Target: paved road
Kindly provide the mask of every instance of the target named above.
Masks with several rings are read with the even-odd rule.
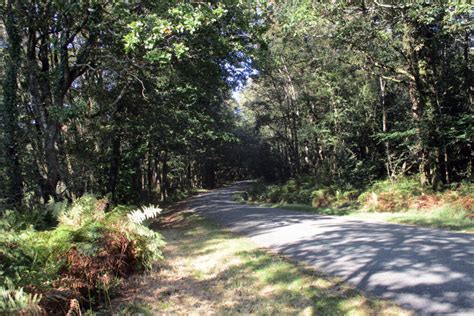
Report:
[[[365,221],[340,217],[322,216],[287,210],[244,205],[232,201],[232,194],[249,184],[241,182],[228,187],[195,197],[189,201],[188,206],[198,211],[205,216],[237,232],[248,236],[260,246],[270,248],[294,259],[305,262],[330,275],[338,276],[362,290],[371,294],[396,301],[402,306],[415,310],[417,314],[426,315],[443,314],[474,315],[474,235],[448,232],[401,225]]]

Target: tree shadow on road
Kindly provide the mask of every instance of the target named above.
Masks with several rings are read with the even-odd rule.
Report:
[[[232,230],[250,237],[261,244],[294,259],[307,263],[331,275],[338,276],[361,289],[375,295],[393,299],[407,307],[426,313],[468,313],[474,310],[474,235],[450,232],[399,225],[308,214],[293,211],[239,204],[230,200],[231,188],[191,202],[191,207],[219,223],[228,226]]]

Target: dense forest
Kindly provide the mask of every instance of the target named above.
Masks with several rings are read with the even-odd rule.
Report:
[[[240,176],[265,176],[270,179],[283,179],[303,174],[326,175],[338,181],[364,182],[383,177],[394,178],[401,174],[419,174],[422,184],[437,187],[472,177],[473,101],[470,5],[437,4],[389,5],[365,2],[350,4],[322,4],[303,1],[297,4],[275,3],[266,6],[232,1],[221,4],[135,2],[29,2],[7,1],[2,8],[3,24],[2,74],[1,196],[10,205],[46,202],[51,198],[73,200],[87,192],[110,196],[115,202],[153,198],[158,191],[162,199],[171,193],[196,186],[215,187],[216,179]],[[240,89],[246,84],[244,106],[232,102],[232,89]],[[249,84],[245,80],[252,75],[256,78]]]
[[[233,1],[220,5],[147,1],[55,1],[39,2],[7,1],[2,10],[4,34],[2,78],[3,84],[1,174],[1,196],[11,205],[43,203],[49,200],[73,200],[87,192],[110,196],[113,201],[137,201],[142,198],[152,198],[157,190],[163,199],[172,192],[197,186],[214,187],[218,163],[222,162],[224,144],[236,141],[232,133],[234,114],[227,104],[232,87],[240,82],[238,69],[248,62],[257,47],[259,17],[250,4]]]
[[[416,179],[417,185],[435,192],[473,182],[474,110],[472,5],[462,1],[431,2],[361,1],[180,1],[125,1],[85,0],[77,1],[3,0],[0,5],[0,215],[6,218],[20,213],[26,224],[0,224],[1,229],[12,231],[32,224],[37,229],[51,225],[59,211],[73,206],[56,224],[79,226],[98,232],[77,214],[82,212],[102,225],[99,231],[115,225],[118,217],[104,215],[120,204],[139,205],[180,199],[195,188],[212,188],[233,180],[261,178],[272,182],[309,177],[320,183],[351,189],[367,187],[378,180]],[[20,259],[36,263],[36,255],[26,251],[16,257],[0,252],[10,263],[0,267],[10,272]],[[14,285],[32,284],[15,270],[8,282],[0,275],[0,287],[13,280]],[[133,230],[144,245],[153,233]],[[87,235],[70,230],[68,242]],[[152,208],[142,210],[146,219],[160,211]],[[83,259],[68,252],[69,266]],[[43,215],[49,214],[49,224],[32,222]],[[143,257],[152,255],[162,245],[157,243]],[[99,218],[86,210],[100,208]],[[103,246],[112,247],[107,239],[100,239]],[[45,257],[44,265],[52,264],[52,257]],[[95,284],[80,289],[97,290]],[[142,266],[151,265],[147,257]]]
[[[381,4],[361,1],[356,4],[332,4],[324,5],[307,1],[297,5],[280,3],[273,7],[272,24],[266,34],[268,49],[259,63],[260,75],[246,91],[246,105],[254,114],[255,128],[272,148],[275,170],[277,178],[288,178],[303,174],[316,174],[330,177],[335,180],[361,183],[382,178],[395,178],[400,175],[418,174],[421,183],[435,188],[472,177],[473,104],[472,45],[471,41],[472,9],[470,5]]]

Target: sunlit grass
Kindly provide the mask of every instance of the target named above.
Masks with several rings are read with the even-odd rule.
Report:
[[[232,198],[236,201],[242,203],[248,203],[265,207],[293,210],[328,216],[348,216],[365,220],[373,220],[465,232],[474,232],[474,184],[469,182],[459,183],[445,188],[441,191],[434,191],[429,188],[421,188],[417,177],[403,177],[395,181],[385,180],[377,181],[363,191],[350,187],[343,188],[331,186],[323,186],[306,179],[292,179],[283,184],[276,184],[268,185],[259,181],[245,191],[236,192]]]
[[[327,277],[309,268],[295,264],[288,260],[260,249],[249,239],[232,234],[209,222],[194,215],[187,219],[190,225],[186,228],[164,230],[163,234],[169,243],[164,255],[168,258],[167,266],[158,274],[146,281],[160,293],[173,293],[154,297],[144,295],[134,299],[151,304],[154,313],[235,314],[250,314],[265,315],[269,314],[330,315],[373,315],[378,314],[393,315],[410,314],[388,301],[371,299],[336,279]]]
[[[263,204],[261,205],[276,208],[280,208],[299,211],[310,212],[322,215],[334,215],[336,216],[347,215],[351,213],[351,209],[349,208],[324,207],[320,208],[316,208],[309,205],[299,204],[295,204],[280,203],[276,204]]]
[[[300,204],[272,203],[257,204],[260,206],[285,209],[312,213],[320,215],[337,216],[346,216],[364,220],[372,220],[403,224],[413,225],[425,227],[445,229],[454,231],[474,233],[474,219],[469,217],[466,212],[458,209],[450,204],[446,204],[436,208],[428,210],[408,210],[404,212],[369,212],[356,208],[352,208],[348,207],[344,208],[329,207],[323,208],[316,208],[309,205]]]

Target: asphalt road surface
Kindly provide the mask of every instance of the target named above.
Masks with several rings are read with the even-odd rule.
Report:
[[[206,193],[193,198],[187,203],[188,207],[235,232],[246,235],[260,246],[269,248],[293,259],[302,261],[327,274],[339,277],[367,293],[392,300],[404,307],[412,309],[421,315],[449,314],[464,315],[474,315],[474,234],[455,233],[439,230],[353,219],[345,217],[322,216],[295,211],[246,205],[232,201],[232,194],[246,187],[248,182],[240,182],[231,186]]]

